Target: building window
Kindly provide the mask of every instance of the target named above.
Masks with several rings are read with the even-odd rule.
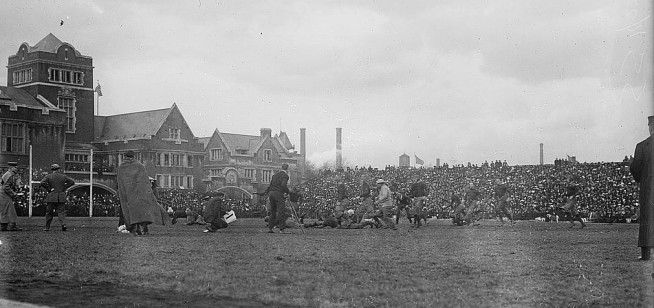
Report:
[[[25,142],[25,129],[23,124],[15,123],[2,123],[0,131],[0,152],[19,153],[25,153],[25,148],[24,144]]]
[[[83,85],[84,74],[83,72],[67,70],[54,68],[49,68],[48,71],[49,81],[54,82],[66,83],[68,84]]]
[[[180,138],[180,129],[171,128],[170,130],[169,128],[169,139],[179,140]]]
[[[157,174],[155,177],[158,185],[160,187],[162,187],[163,181],[163,176],[161,174]]]
[[[165,188],[169,188],[170,186],[170,175],[163,175],[163,182],[162,187]]]
[[[19,84],[29,82],[33,81],[32,80],[32,69],[23,69],[25,70],[21,70],[13,72],[13,84]]]
[[[222,160],[223,158],[222,149],[220,148],[210,149],[210,159],[211,161],[215,161]]]
[[[190,155],[188,155],[186,156],[187,160],[187,167],[193,168],[194,166],[194,162],[193,160],[194,156]]]
[[[66,153],[65,156],[65,161],[68,162],[88,162],[88,159],[89,155],[87,154],[80,154]]]
[[[187,176],[186,179],[187,179],[186,188],[191,189],[195,188],[194,187],[193,182],[194,184],[194,177],[192,176]]]
[[[222,171],[222,169],[218,168],[220,169],[211,169],[210,172],[210,176],[220,176]]]
[[[163,155],[164,157],[164,161],[163,166],[170,166],[170,155],[168,153],[164,153]]]
[[[244,173],[245,178],[254,179],[255,175],[255,170],[253,169],[246,169],[245,168]]]
[[[264,149],[263,154],[263,160],[269,162],[273,161],[272,160],[272,150],[268,149]]]
[[[272,170],[262,170],[262,182],[265,183],[269,183],[271,181],[272,177]]]
[[[76,120],[75,115],[76,111],[75,104],[75,99],[70,97],[59,97],[58,100],[59,104],[58,108],[66,111],[66,119],[67,125],[66,132],[73,133],[75,132],[75,128]]]
[[[242,149],[237,149],[236,152],[237,154],[246,155],[248,154],[248,150]]]

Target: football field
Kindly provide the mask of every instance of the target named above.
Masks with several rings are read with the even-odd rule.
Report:
[[[0,298],[55,307],[390,307],[561,307],[600,306],[631,307],[652,305],[654,262],[637,261],[640,251],[636,244],[638,224],[589,224],[587,229],[571,228],[567,222],[552,223],[520,220],[515,227],[501,226],[498,221],[486,220],[477,226],[454,227],[449,220],[435,220],[414,232],[405,218],[397,231],[382,229],[345,230],[333,229],[294,229],[288,234],[268,234],[262,219],[239,219],[228,228],[215,233],[205,234],[202,226],[184,226],[184,219],[174,226],[154,226],[147,237],[116,233],[116,220],[71,218],[68,232],[61,232],[55,219],[52,232],[42,232],[43,217],[21,219],[20,224],[25,232],[0,232]]]

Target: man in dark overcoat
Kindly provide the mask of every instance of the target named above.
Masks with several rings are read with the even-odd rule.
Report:
[[[17,176],[18,170],[18,166],[17,162],[8,162],[8,170],[4,173],[0,179],[0,231],[22,231],[22,229],[16,226],[17,218],[17,214],[15,208],[13,199],[17,197],[19,193],[19,180]]]
[[[50,231],[50,226],[53,219],[52,211],[56,211],[61,225],[62,231],[66,231],[66,203],[67,197],[66,190],[75,184],[75,181],[71,178],[60,172],[60,166],[57,164],[52,164],[51,169],[52,173],[44,177],[41,181],[41,188],[45,189],[48,192],[46,198],[45,228],[44,231]]]
[[[148,176],[144,165],[135,159],[135,153],[131,150],[124,153],[124,159],[118,169],[117,175],[118,193],[125,224],[132,235],[140,235],[143,228],[152,223],[164,225],[168,219],[168,215],[164,209],[158,203],[153,192],[151,183]]]
[[[652,163],[653,143],[652,139],[654,136],[654,116],[649,116],[648,123],[650,136],[641,142],[637,144],[633,161],[630,166],[630,170],[636,182],[638,182],[640,187],[639,198],[640,213],[639,218],[639,229],[638,246],[641,247],[641,260],[649,260],[651,257],[651,248],[654,247],[654,205],[651,204],[652,200],[651,195],[653,192],[653,178],[654,174],[652,168]]]

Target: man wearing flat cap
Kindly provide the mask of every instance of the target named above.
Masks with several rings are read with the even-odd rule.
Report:
[[[654,152],[652,148],[654,145],[652,140],[654,136],[654,116],[649,116],[648,123],[650,136],[641,142],[637,144],[633,161],[630,166],[630,170],[636,182],[638,182],[640,187],[639,198],[640,209],[638,246],[641,247],[641,260],[649,260],[651,257],[651,248],[654,247],[654,208],[652,195],[654,192],[654,175],[652,156]]]
[[[51,169],[52,173],[44,177],[41,182],[41,188],[45,189],[48,192],[46,198],[45,228],[44,231],[49,231],[51,223],[53,219],[53,211],[56,211],[59,221],[61,225],[62,231],[66,231],[66,223],[65,219],[66,215],[66,203],[67,197],[66,190],[75,184],[75,181],[71,178],[60,172],[60,166],[56,163],[51,165]]]
[[[0,181],[0,231],[21,231],[22,229],[17,227],[16,223],[17,219],[17,216],[13,200],[19,194],[19,180],[16,175],[18,171],[18,164],[15,162],[8,162],[8,171],[4,173]]]

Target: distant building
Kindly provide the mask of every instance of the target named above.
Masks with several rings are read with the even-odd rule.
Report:
[[[203,169],[205,186],[209,189],[226,191],[232,198],[239,199],[252,198],[252,192],[263,192],[269,184],[273,174],[281,170],[281,165],[286,162],[289,166],[290,185],[299,184],[302,180],[301,172],[304,167],[304,157],[295,151],[295,147],[290,141],[286,133],[281,131],[279,135],[272,136],[272,131],[268,128],[262,128],[259,135],[246,135],[220,132],[216,129],[212,136],[199,139],[204,145],[204,164]]]
[[[17,161],[22,168],[29,166],[29,145],[33,146],[33,166],[36,171],[49,172],[49,166],[54,162],[60,164],[65,173],[75,179],[81,185],[89,185],[91,163],[93,163],[93,185],[115,194],[116,167],[121,163],[124,152],[134,150],[137,154],[137,159],[144,163],[150,176],[159,180],[159,185],[168,188],[202,189],[202,162],[204,158],[203,146],[193,134],[176,105],[165,109],[110,116],[95,116],[93,76],[93,63],[91,57],[83,55],[70,44],[61,41],[51,33],[33,46],[23,42],[19,47],[17,53],[8,57],[8,85],[0,88],[0,169],[4,169],[8,161]],[[28,174],[23,174],[23,181],[27,180]]]
[[[400,155],[399,158],[399,167],[404,167],[409,168],[410,166],[410,156],[404,153],[405,154]]]
[[[204,158],[204,147],[194,135],[176,104],[169,108],[108,116],[95,116],[95,128],[96,136],[93,142],[94,146],[99,149],[94,160],[95,169],[107,174],[115,175],[115,171],[122,161],[125,152],[132,149],[136,154],[135,158],[144,164],[149,175],[155,179],[160,188],[190,189],[204,190],[202,183],[202,166]]]
[[[0,122],[0,136],[2,140],[0,144],[0,166],[4,166],[9,161],[17,161],[23,168],[29,164],[29,145],[33,146],[33,163],[36,168],[49,170],[48,166],[53,163],[64,165],[68,162],[83,162],[83,154],[90,151],[94,133],[94,107],[93,62],[91,57],[83,55],[70,44],[61,41],[50,33],[34,46],[24,43],[20,45],[16,54],[8,57],[7,87],[0,87]]]

